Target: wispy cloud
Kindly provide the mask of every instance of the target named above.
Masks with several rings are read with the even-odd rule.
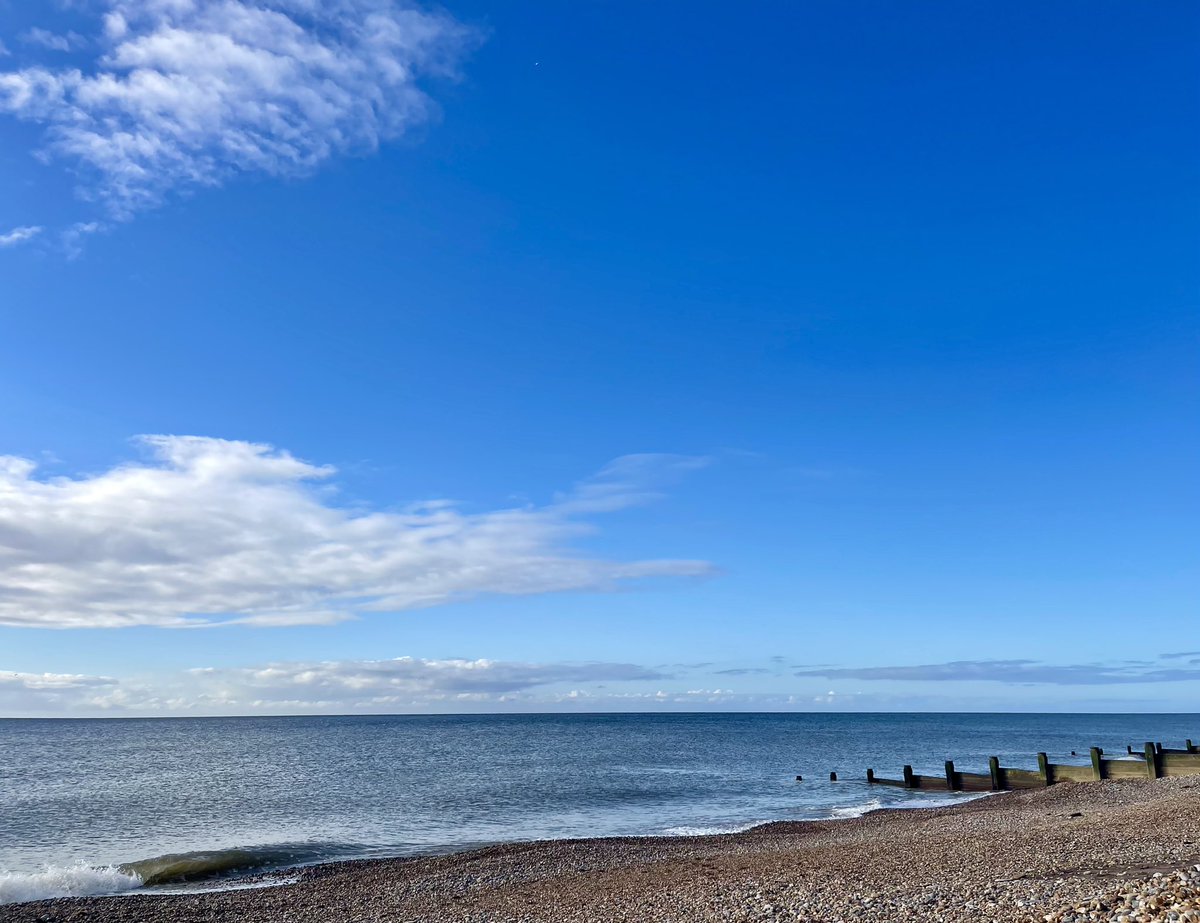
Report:
[[[34,29],[24,39],[57,50],[71,50],[84,43],[98,48],[90,68],[36,66],[0,73],[0,111],[46,126],[43,156],[66,163],[78,173],[80,194],[99,203],[111,218],[126,219],[141,210],[157,206],[173,192],[218,185],[235,175],[304,176],[335,156],[368,153],[430,119],[436,108],[422,86],[429,77],[453,77],[464,54],[479,41],[479,34],[443,13],[427,11],[393,0],[97,0],[102,16],[95,37],[62,36]]]
[[[0,235],[0,248],[4,248],[16,246],[28,242],[32,240],[42,233],[43,228],[39,226],[24,226],[15,228],[8,232]]]
[[[446,502],[424,503],[402,511],[349,509],[338,506],[331,482],[335,469],[309,463],[266,445],[199,437],[153,436],[139,440],[152,457],[86,477],[38,479],[33,460],[0,456],[0,624],[35,627],[205,626],[219,624],[271,626],[332,623],[370,611],[414,610],[483,594],[527,595],[579,589],[606,589],[637,578],[700,575],[712,571],[706,562],[683,560],[614,561],[583,556],[572,550],[572,540],[588,529],[583,513],[601,510],[585,500],[603,493],[606,510],[642,500],[648,495],[619,462],[551,505],[469,514]],[[636,468],[650,478],[655,466],[642,462]]]
[[[44,29],[35,27],[21,34],[20,38],[23,43],[41,47],[51,51],[66,52],[81,48],[87,44],[86,39],[74,32],[63,34],[54,33]]]
[[[1046,664],[1038,661],[1017,659],[1013,660],[969,660],[917,665],[863,667],[829,667],[800,670],[793,675],[804,678],[812,677],[845,680],[940,682],[994,682],[1010,684],[1043,684],[1077,686],[1176,682],[1200,680],[1200,669],[1148,667],[1135,664]]]

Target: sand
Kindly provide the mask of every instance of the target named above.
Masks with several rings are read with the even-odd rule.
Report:
[[[64,899],[0,907],[0,923],[71,921],[301,923],[397,921],[766,921],[968,921],[1199,920],[1200,911],[1200,777],[1157,780],[1063,784],[1042,790],[1006,793],[947,808],[875,812],[852,820],[768,824],[740,834],[702,837],[570,840],[507,845],[442,857],[338,863],[299,870],[296,883],[272,888],[174,896],[143,893],[111,898]]]

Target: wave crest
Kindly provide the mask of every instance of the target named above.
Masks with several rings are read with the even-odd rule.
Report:
[[[38,872],[0,872],[0,904],[16,903],[54,898],[90,896],[121,893],[141,887],[144,883],[140,876],[114,867],[92,867],[81,863],[70,866],[49,866]]]

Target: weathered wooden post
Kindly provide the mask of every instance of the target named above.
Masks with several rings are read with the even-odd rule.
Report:
[[[1097,747],[1091,747],[1090,752],[1094,780],[1102,780],[1104,777],[1104,769],[1102,759],[1102,750]]]
[[[1191,739],[1187,739],[1185,743],[1185,748],[1189,754],[1195,752],[1195,748]]]
[[[1161,754],[1163,750],[1163,746],[1161,742],[1157,742],[1155,745],[1157,754]]]
[[[957,786],[955,778],[955,772],[953,760],[947,760],[945,763],[945,770],[947,789],[951,791],[956,790]]]
[[[1048,786],[1053,783],[1050,774],[1048,756],[1045,752],[1039,752],[1037,756],[1039,771],[1043,784]]]
[[[1127,745],[1127,752],[1128,756],[1133,754],[1133,750],[1132,745]]]
[[[866,780],[869,784],[873,784],[875,782],[874,771],[871,767],[866,770]]]
[[[1159,755],[1156,750],[1155,745],[1151,742],[1146,742],[1144,751],[1148,777],[1152,779],[1160,778],[1161,770],[1159,759]]]
[[[999,764],[999,760],[997,756],[991,756],[989,759],[989,771],[991,778],[991,791],[999,791],[1003,789],[1003,781]]]
[[[838,778],[836,771],[831,771],[829,777],[831,782],[836,782]]]
[[[903,768],[903,776],[904,786],[907,788],[912,788],[916,787],[916,782],[914,776],[913,770],[911,765],[905,765]]]

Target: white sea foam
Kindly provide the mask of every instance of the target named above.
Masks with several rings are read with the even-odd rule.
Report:
[[[877,798],[873,798],[865,802],[853,805],[832,808],[829,815],[833,818],[842,819],[859,817],[868,812],[882,808],[884,804]]]
[[[861,803],[830,809],[830,817],[834,819],[846,819],[859,817],[869,812],[882,809],[893,810],[925,809],[951,806],[986,796],[991,793],[972,793],[938,797],[925,797],[908,801],[885,804],[878,798],[873,798]]]
[[[49,866],[38,872],[0,872],[0,904],[15,903],[61,897],[72,897],[120,893],[142,887],[141,877],[124,873],[113,867],[96,868],[82,864],[68,866]]]
[[[255,881],[214,884],[203,886],[196,886],[189,888],[171,888],[155,887],[150,893],[157,895],[187,895],[191,894],[263,889],[290,885],[299,882],[299,876],[290,876],[270,878]]]
[[[703,836],[729,834],[743,832],[763,823],[765,821],[754,821],[754,822],[732,825],[710,826],[693,826],[685,825],[669,827],[662,831],[662,836]]]

